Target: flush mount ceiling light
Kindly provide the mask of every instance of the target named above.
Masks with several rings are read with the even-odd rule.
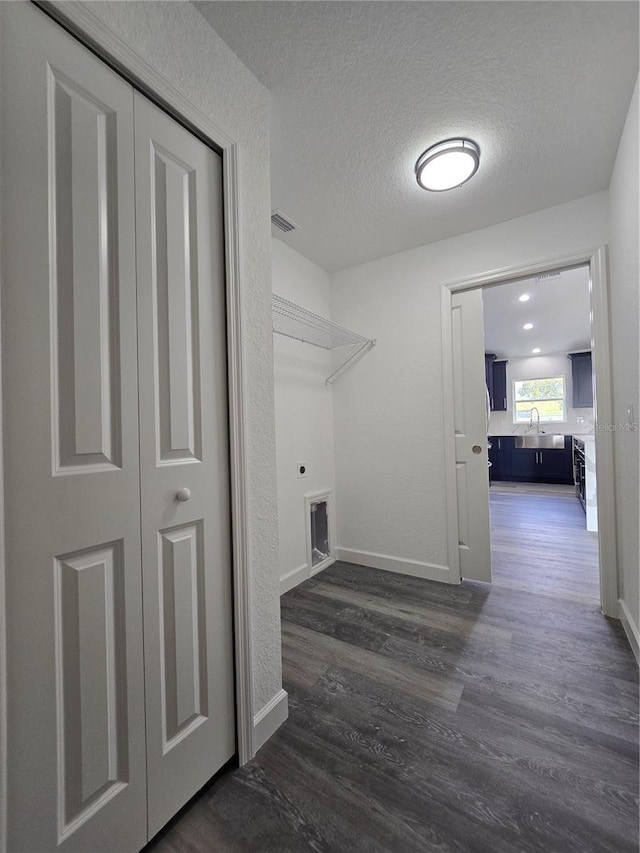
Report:
[[[519,301],[524,302],[529,301],[530,299],[530,295],[526,293],[525,293],[520,296],[519,297]]]
[[[542,350],[538,347],[532,349],[532,353],[535,354],[539,354],[541,351]]]
[[[526,330],[530,330],[533,328],[533,324],[531,323],[526,323],[523,325],[523,329]]]
[[[443,141],[432,146],[424,152],[418,160],[415,169],[417,182],[423,189],[435,192],[445,191],[460,186],[470,179],[478,169],[480,153],[478,145],[469,139],[456,138]]]

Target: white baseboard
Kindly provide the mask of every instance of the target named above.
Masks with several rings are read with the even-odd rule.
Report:
[[[308,563],[305,563],[289,572],[280,578],[280,596],[310,577]]]
[[[287,719],[288,715],[288,694],[283,688],[254,716],[253,725],[253,749],[254,755],[267,741]]]
[[[618,600],[620,619],[626,634],[637,663],[640,663],[640,643],[638,626],[636,626],[629,610],[623,599]]]
[[[337,559],[347,562],[424,579],[433,580],[445,583],[453,583],[450,569],[446,566],[401,558],[388,555],[356,550],[339,546],[336,550]]]

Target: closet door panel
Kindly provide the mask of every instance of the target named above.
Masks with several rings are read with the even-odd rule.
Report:
[[[144,614],[150,838],[235,752],[226,360],[221,157],[142,97],[135,95],[137,255],[138,261],[139,353]]]
[[[119,319],[114,309],[118,301],[117,256],[117,116],[113,109],[97,100],[55,69],[50,68],[48,81],[51,172],[50,177],[52,273],[52,304],[56,336],[54,358],[56,396],[55,441],[58,469],[100,464],[119,466],[119,379],[120,369],[118,347]],[[95,282],[96,287],[87,287],[87,282]]]
[[[157,347],[156,379],[157,391],[157,428],[159,435],[157,458],[158,464],[202,460],[201,442],[200,373],[198,338],[198,280],[196,171],[152,141],[151,150],[153,211],[154,269],[154,292]]]
[[[145,843],[146,792],[140,536],[133,134],[133,89],[32,4],[2,4],[2,170],[3,180],[2,335],[8,673],[8,850],[135,851]]]
[[[84,472],[88,467],[117,468],[121,465],[119,323],[117,308],[119,300],[117,179],[118,161],[117,112],[50,65],[48,77],[49,118],[51,278],[52,341],[55,469],[57,473]]]

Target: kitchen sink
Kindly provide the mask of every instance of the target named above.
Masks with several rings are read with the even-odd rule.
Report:
[[[545,449],[564,449],[565,443],[565,435],[561,434],[537,434],[519,435],[515,436],[515,448]]]

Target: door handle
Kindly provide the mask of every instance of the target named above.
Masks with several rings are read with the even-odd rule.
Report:
[[[191,493],[189,488],[184,487],[184,488],[179,489],[177,493],[176,492],[176,497],[178,501],[185,502],[189,500],[191,496]]]
[[[479,454],[483,451],[482,450],[481,446],[476,444],[477,445],[473,445],[472,450],[473,453],[475,454]]]

